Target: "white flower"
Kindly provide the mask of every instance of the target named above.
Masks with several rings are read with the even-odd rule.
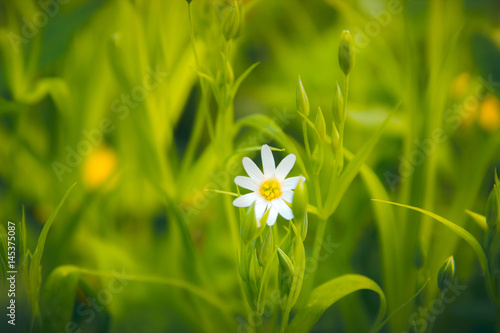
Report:
[[[306,178],[299,176],[285,179],[295,164],[296,158],[295,154],[290,154],[284,158],[276,169],[274,159],[271,151],[268,145],[263,145],[261,149],[262,162],[264,171],[264,174],[251,159],[247,157],[243,157],[243,166],[245,170],[250,177],[237,176],[234,181],[237,185],[252,191],[252,192],[241,196],[233,201],[233,205],[237,207],[248,207],[255,203],[255,213],[258,225],[260,228],[260,220],[269,208],[269,214],[267,220],[267,225],[272,226],[276,221],[279,213],[285,219],[290,220],[294,218],[292,210],[285,202],[292,203],[294,194],[293,190],[297,187],[299,181]]]

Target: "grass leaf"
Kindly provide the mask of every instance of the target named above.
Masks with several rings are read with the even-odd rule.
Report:
[[[412,210],[417,211],[431,217],[444,225],[459,236],[464,240],[471,245],[479,260],[481,267],[486,274],[488,268],[487,258],[479,242],[475,239],[473,235],[466,230],[452,222],[436,214],[420,208],[388,201],[381,200],[375,199],[371,199],[378,202],[385,203],[402,207]]]
[[[483,231],[486,231],[488,228],[486,220],[486,217],[482,215],[466,209],[465,211],[478,225]]]
[[[378,326],[386,312],[386,299],[384,294],[380,287],[372,280],[362,275],[348,274],[329,281],[318,287],[313,290],[305,307],[298,312],[288,327],[286,331],[292,333],[308,332],[312,329],[321,316],[329,307],[342,298],[354,292],[361,290],[371,290],[379,294],[380,300],[379,314],[375,326]]]

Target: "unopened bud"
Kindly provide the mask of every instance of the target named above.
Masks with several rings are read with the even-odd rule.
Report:
[[[271,230],[269,228],[268,231],[263,241],[259,251],[258,256],[259,261],[262,266],[266,266],[266,265],[271,257],[274,247],[274,241]]]
[[[294,276],[294,266],[290,258],[286,255],[287,254],[278,247],[278,256],[281,269],[279,273],[280,283],[280,293],[282,298],[286,297],[290,294],[292,283]]]
[[[304,179],[300,180],[294,192],[293,202],[292,205],[292,209],[295,221],[302,221],[305,217],[309,200],[308,194],[307,187],[305,183],[306,178],[302,178]]]
[[[437,283],[439,288],[443,293],[445,286],[445,281],[452,282],[454,278],[455,274],[455,261],[453,256],[450,256],[445,262],[440,269],[438,274],[438,278]]]
[[[344,30],[341,35],[339,46],[339,64],[342,70],[346,76],[350,73],[354,65],[355,61],[355,54],[354,43],[351,35],[348,30]]]
[[[224,21],[223,30],[224,37],[229,41],[235,37],[238,31],[240,22],[240,16],[239,7],[236,1],[237,0],[235,0],[233,4],[227,11],[226,16]]]
[[[339,133],[335,124],[335,122],[333,122],[331,137],[333,151],[336,153],[337,152],[340,138]]]
[[[278,249],[278,255],[279,261],[281,268],[285,274],[290,275],[290,276],[294,274],[294,266],[291,260],[286,254],[286,253],[279,248]]]
[[[301,113],[307,117],[308,115],[309,117],[310,110],[309,101],[301,80],[299,75],[298,82],[296,96],[296,98],[297,110]]]
[[[324,116],[320,107],[318,107],[315,124],[316,128],[321,139],[322,140],[324,140],[326,135],[326,125],[325,121]]]

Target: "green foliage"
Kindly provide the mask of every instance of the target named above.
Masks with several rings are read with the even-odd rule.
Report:
[[[377,319],[376,326],[381,322],[386,311],[386,299],[384,294],[380,287],[372,280],[360,275],[345,275],[329,281],[316,288],[311,294],[305,308],[300,310],[293,319],[288,328],[288,332],[309,332],[324,312],[333,304],[342,298],[354,292],[361,290],[371,290],[377,293],[380,297],[379,313]]]
[[[431,309],[442,296],[443,281],[451,276],[472,287],[445,307],[435,327],[452,331],[493,330],[499,306],[500,236],[497,225],[500,202],[498,173],[500,136],[499,42],[492,1],[364,1],[286,1],[286,5],[270,1],[236,0],[39,1],[29,0],[0,3],[0,263],[0,277],[7,275],[9,242],[15,242],[18,289],[16,295],[19,319],[31,316],[31,321],[17,326],[24,331],[69,331],[72,320],[84,331],[114,332],[143,331],[146,322],[150,332],[300,332],[342,329],[349,332],[415,330],[422,309]],[[280,215],[272,228],[266,225],[270,210],[257,222],[254,206],[236,209],[231,201],[248,191],[235,186],[234,177],[244,175],[242,157],[256,160],[263,144],[268,144],[277,158],[294,153],[296,160],[289,177],[304,176],[286,202],[294,216],[288,221]],[[121,268],[126,286],[86,327],[77,307],[102,294]],[[485,311],[469,311],[467,319],[456,320],[456,310],[474,306]],[[7,221],[15,221],[16,240],[9,239]],[[475,287],[484,276],[486,291]],[[60,209],[71,190],[68,209]],[[472,248],[460,247],[464,239]]]

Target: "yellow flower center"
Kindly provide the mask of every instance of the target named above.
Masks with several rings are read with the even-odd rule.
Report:
[[[280,197],[282,193],[281,192],[281,188],[280,183],[276,180],[266,180],[262,185],[260,189],[260,193],[266,200],[270,201]]]

